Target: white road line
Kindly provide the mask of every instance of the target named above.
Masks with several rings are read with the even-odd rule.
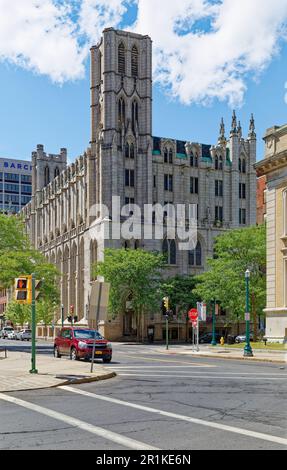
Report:
[[[163,369],[161,370],[168,369],[181,369],[197,367],[199,366],[171,366],[167,365],[167,366],[163,365],[157,366],[150,365],[144,366],[146,365],[132,366],[121,366],[113,365],[111,366],[112,370],[123,370],[146,369]],[[234,375],[239,375],[243,376],[245,375],[268,376],[266,377],[273,376],[279,376],[286,377],[287,379],[287,373],[273,373],[251,372],[235,372],[237,373],[229,372],[219,372],[222,374],[227,374],[231,376]],[[218,374],[218,371],[212,372],[214,371],[208,371],[209,374]],[[193,374],[202,374],[202,372],[192,371]]]
[[[121,445],[127,448],[135,450],[161,450],[139,441],[138,441],[107,430],[103,428],[92,425],[88,423],[66,415],[40,406],[35,404],[18,399],[5,394],[5,395],[0,393],[0,400],[6,401],[44,415],[62,422],[64,422],[72,426],[83,430],[90,433],[101,437],[105,439]]]
[[[149,366],[142,365],[132,366],[119,366],[115,365],[114,367],[112,364],[111,368],[114,370],[115,369],[157,369],[155,368],[165,369],[184,368],[182,369],[189,368],[201,368],[201,366],[197,365],[177,366],[162,365],[156,366],[151,365]],[[204,366],[204,368],[209,367],[209,366]],[[215,366],[210,366],[212,368]]]
[[[196,424],[225,431],[243,435],[248,437],[252,437],[261,440],[268,441],[287,446],[287,439],[267,434],[260,433],[231,426],[220,424],[186,416],[164,411],[157,409],[129,402],[124,401],[109,397],[106,397],[82,390],[67,386],[61,386],[60,389],[68,391],[77,394],[119,405],[128,407],[155,414]]]
[[[249,380],[259,380],[263,381],[272,380],[286,380],[287,378],[287,377],[253,377],[231,376],[220,376],[198,375],[175,375],[174,373],[170,374],[162,373],[159,371],[157,371],[157,374],[151,374],[129,373],[120,373],[120,372],[116,375],[120,376],[139,377],[155,377],[159,378],[162,377],[189,378],[202,378],[210,380],[211,379],[227,379],[231,380],[232,379],[236,380],[240,379]]]

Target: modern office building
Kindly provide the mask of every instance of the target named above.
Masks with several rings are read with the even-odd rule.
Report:
[[[7,213],[17,213],[31,200],[32,190],[32,166],[31,162],[27,161],[5,158],[0,158],[0,211]]]

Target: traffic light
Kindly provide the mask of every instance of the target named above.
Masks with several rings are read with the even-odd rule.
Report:
[[[32,277],[30,276],[21,276],[20,278],[16,278],[15,281],[15,301],[20,304],[31,304],[32,302]]]
[[[169,309],[169,299],[168,297],[164,297],[162,300],[162,311],[163,315],[168,315]]]
[[[164,300],[164,306],[167,312],[169,309],[169,299],[168,297],[164,297],[163,302]]]

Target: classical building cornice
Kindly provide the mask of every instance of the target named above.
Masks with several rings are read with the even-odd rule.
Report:
[[[274,155],[259,162],[254,165],[258,177],[260,177],[266,175],[284,167],[287,167],[287,149],[275,155]]]

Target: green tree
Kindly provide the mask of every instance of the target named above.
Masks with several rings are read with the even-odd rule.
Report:
[[[177,312],[178,318],[185,322],[186,330],[186,342],[188,339],[188,328],[189,324],[188,311],[192,308],[196,307],[197,302],[200,300],[199,296],[195,294],[194,290],[196,285],[195,277],[184,275],[186,276],[177,275],[177,276],[168,278],[163,280],[161,286],[161,297],[169,297],[172,310]]]
[[[191,307],[196,307],[196,302],[200,300],[198,295],[195,294],[194,290],[196,286],[196,282],[195,277],[189,276],[185,276],[177,275],[177,276],[168,278],[163,280],[161,284],[161,296],[163,297],[168,296],[170,300],[173,311],[176,307],[178,315],[182,318],[186,318],[188,312]]]
[[[0,214],[0,288],[8,288],[12,286],[15,278],[25,274],[27,275],[35,273],[36,279],[44,279],[40,290],[42,298],[46,299],[51,302],[59,303],[60,299],[59,288],[59,278],[60,274],[54,265],[48,263],[43,255],[39,252],[31,248],[31,246],[26,234],[23,222],[20,217]]]
[[[51,324],[55,317],[56,307],[57,309],[57,304],[50,302],[46,300],[43,300],[39,302],[38,301],[36,310],[37,318],[37,323],[42,323],[44,327],[45,331],[45,336],[47,336],[47,326],[51,325]]]
[[[248,268],[251,272],[250,283],[251,302],[254,325],[256,335],[257,314],[262,312],[266,304],[266,227],[263,225],[258,227],[254,226],[243,229],[230,231],[217,238],[215,243],[214,258],[208,260],[209,270],[196,278],[197,284],[194,293],[200,296],[204,301],[208,302],[214,299],[220,302],[222,307],[228,311],[230,322],[244,318],[245,306],[245,272]]]
[[[104,277],[105,281],[111,284],[109,307],[109,312],[114,316],[125,313],[126,307],[126,302],[129,300],[136,319],[138,339],[144,335],[143,326],[143,320],[145,314],[154,310],[159,310],[160,300],[160,285],[161,273],[165,262],[162,255],[141,250],[124,250],[106,249],[104,255],[104,261],[99,263],[95,267],[95,275]]]
[[[27,305],[22,305],[15,302],[10,302],[7,306],[6,313],[5,311],[5,315],[13,324],[15,328],[16,324],[20,325],[22,329],[27,323],[31,325],[31,307]]]

